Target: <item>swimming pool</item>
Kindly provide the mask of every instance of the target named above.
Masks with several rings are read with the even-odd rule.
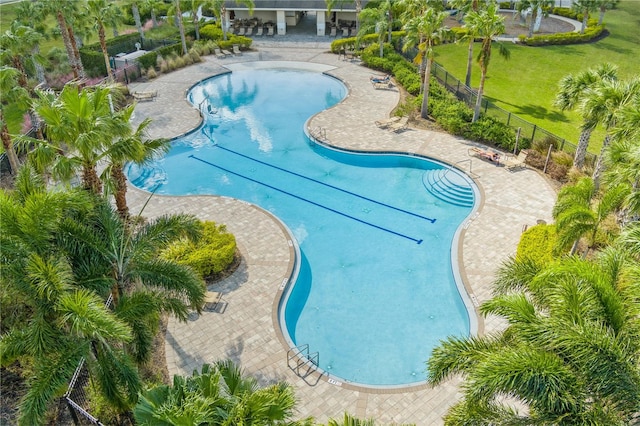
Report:
[[[412,156],[355,154],[334,150],[312,142],[304,132],[304,124],[312,115],[341,101],[347,94],[342,82],[320,73],[283,69],[237,71],[209,79],[193,87],[187,98],[204,113],[202,127],[174,141],[173,149],[163,158],[143,168],[129,165],[128,176],[134,185],[164,195],[209,194],[226,195],[251,202],[273,213],[286,224],[299,246],[298,275],[283,297],[280,314],[282,331],[291,345],[309,344],[309,351],[319,353],[319,367],[339,380],[370,386],[395,386],[419,383],[425,381],[425,362],[434,346],[449,335],[468,335],[472,330],[469,313],[457,284],[451,256],[458,250],[452,243],[461,224],[473,209],[473,203],[458,207],[429,193],[430,177],[448,175],[472,188],[471,180],[444,165]]]

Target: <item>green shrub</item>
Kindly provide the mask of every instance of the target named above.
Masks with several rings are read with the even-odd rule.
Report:
[[[223,37],[223,32],[219,25],[215,24],[208,24],[200,28],[200,35],[201,39],[208,40],[221,40]]]
[[[172,55],[181,55],[182,53],[182,46],[180,42],[169,45],[160,48],[155,50],[156,53],[164,58],[168,58]]]
[[[516,253],[516,260],[522,261],[528,259],[534,262],[539,266],[544,266],[552,262],[555,258],[554,251],[557,241],[557,235],[555,225],[543,224],[539,224],[530,228],[522,234]]]
[[[586,28],[584,34],[581,34],[577,32],[561,33],[544,35],[534,35],[533,37],[529,38],[523,35],[519,36],[520,42],[529,46],[561,45],[581,43],[588,42],[600,36],[604,30],[604,25],[598,25]]]
[[[140,56],[136,59],[141,67],[143,68],[147,68],[156,66],[157,62],[157,57],[158,55],[156,51],[152,51]]]
[[[91,49],[85,48],[78,49],[79,50],[83,66],[88,76],[93,77],[102,76],[106,76],[107,72],[104,57],[102,51],[96,51]]]
[[[507,150],[512,150],[515,146],[515,133],[512,128],[492,117],[483,115],[477,121],[470,124],[463,135],[465,137],[472,140],[485,143],[492,143]]]
[[[202,237],[196,242],[184,239],[174,243],[161,252],[161,256],[166,259],[175,261],[182,264],[190,267],[203,278],[213,276],[224,271],[233,263],[236,251],[236,241],[234,236],[227,232],[225,225],[217,225],[213,222],[206,221],[201,223],[202,229]]]

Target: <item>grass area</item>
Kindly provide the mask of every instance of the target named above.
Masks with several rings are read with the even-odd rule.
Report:
[[[493,50],[485,91],[486,97],[500,107],[517,114],[524,119],[533,123],[574,143],[578,140],[581,119],[576,112],[564,112],[554,108],[553,103],[559,80],[566,75],[584,70],[604,62],[608,62],[618,65],[620,78],[629,78],[640,73],[640,1],[630,0],[622,0],[616,9],[607,12],[605,16],[605,24],[610,33],[608,37],[593,43],[564,46],[531,47],[519,45],[508,45],[512,57],[508,61],[499,56],[496,49]],[[463,81],[466,72],[467,44],[440,45],[437,49],[436,61],[442,65],[452,74]],[[601,130],[593,133],[590,151],[595,153],[599,152],[604,134]],[[472,72],[472,86],[476,87],[479,83],[480,71],[475,63]],[[474,53],[480,48],[478,43]]]

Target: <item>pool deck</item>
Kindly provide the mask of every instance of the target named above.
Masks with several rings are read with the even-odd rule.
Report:
[[[218,196],[190,196],[176,197],[152,196],[143,214],[148,217],[181,212],[191,213],[202,219],[224,224],[236,237],[243,261],[237,271],[214,288],[224,294],[224,303],[217,312],[207,311],[183,324],[171,319],[168,325],[165,348],[169,374],[189,375],[204,363],[227,358],[234,360],[263,384],[284,380],[295,387],[300,416],[314,416],[318,422],[326,423],[328,418],[341,418],[345,411],[362,418],[375,418],[379,424],[412,423],[419,425],[439,425],[449,406],[459,399],[458,380],[453,379],[435,388],[424,385],[404,390],[374,390],[329,383],[326,378],[308,377],[306,383],[287,366],[287,351],[274,315],[283,283],[288,279],[294,255],[289,243],[290,236],[280,222],[269,213],[245,202]],[[471,173],[481,190],[483,199],[476,216],[461,234],[458,256],[462,277],[475,306],[490,298],[495,269],[515,250],[524,226],[534,225],[539,220],[550,221],[556,192],[543,176],[531,169],[512,171],[468,155],[468,148],[479,145],[444,133],[412,129],[397,134],[378,128],[374,121],[386,118],[399,101],[398,90],[376,90],[369,81],[372,71],[355,62],[342,60],[328,52],[327,44],[307,44],[263,42],[255,50],[233,58],[219,59],[209,56],[201,63],[159,77],[149,82],[130,84],[130,90],[157,90],[158,96],[154,102],[140,102],[135,109],[136,121],[149,117],[153,119],[149,132],[150,137],[173,137],[184,133],[200,124],[200,114],[185,100],[185,93],[191,85],[207,77],[233,69],[262,66],[268,61],[296,61],[304,67],[328,69],[328,73],[340,79],[348,86],[349,95],[342,103],[313,117],[308,124],[311,129],[322,128],[329,144],[354,150],[395,151],[419,154],[454,164]],[[128,199],[132,213],[138,213],[150,195],[129,186]],[[498,318],[480,319],[480,331],[492,332],[503,325]]]

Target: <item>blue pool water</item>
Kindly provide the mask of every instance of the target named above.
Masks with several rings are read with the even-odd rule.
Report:
[[[187,98],[203,112],[204,122],[197,130],[174,141],[172,150],[163,158],[145,167],[129,166],[128,175],[134,185],[163,195],[214,194],[235,197],[258,205],[274,214],[287,225],[299,246],[298,277],[286,293],[281,314],[283,332],[292,345],[308,344],[310,352],[319,353],[319,367],[340,380],[366,385],[395,386],[425,381],[425,362],[439,341],[451,335],[463,336],[470,334],[470,317],[455,281],[452,265],[452,242],[460,225],[471,212],[472,206],[461,207],[436,198],[425,188],[426,174],[441,173],[447,166],[419,158],[400,155],[364,155],[333,150],[314,143],[305,135],[304,126],[310,116],[339,102],[346,96],[346,88],[340,81],[320,73],[281,69],[238,71],[209,79],[193,87]],[[458,175],[454,169],[447,174]]]

